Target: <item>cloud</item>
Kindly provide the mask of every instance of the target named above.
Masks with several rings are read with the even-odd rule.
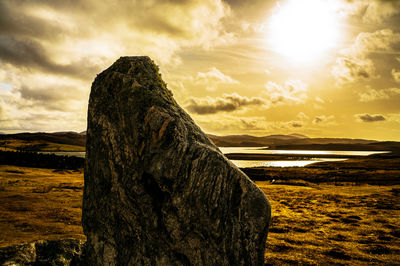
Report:
[[[90,58],[82,58],[81,61],[63,65],[62,64],[58,64],[52,61],[41,44],[33,40],[25,39],[16,39],[11,36],[0,35],[0,58],[3,62],[11,64],[16,67],[32,69],[30,68],[36,68],[41,71],[53,74],[71,75],[76,77],[88,79],[92,77],[94,73],[98,72],[102,69],[97,65],[91,62]]]
[[[86,115],[89,84],[84,81],[78,80],[73,80],[67,77],[62,77],[33,73],[16,73],[11,71],[5,71],[0,68],[0,80],[4,80],[6,86],[0,87],[0,106],[8,112],[5,120],[4,115],[0,125],[1,130],[6,133],[25,131],[49,131],[72,130],[84,130],[86,122]]]
[[[242,118],[241,120],[240,118],[239,128],[241,128],[243,130],[263,130],[264,128],[259,123],[259,121],[252,119],[248,119]]]
[[[266,12],[277,4],[275,1],[255,0],[223,0],[230,5],[234,13],[237,20],[246,21],[250,23],[258,22],[261,20],[265,19]]]
[[[299,80],[287,80],[283,86],[278,84],[274,82],[269,81],[265,86],[265,91],[263,92],[266,96],[271,102],[273,104],[301,103],[302,103],[307,99],[307,95],[308,87],[306,84]]]
[[[318,116],[315,116],[315,117],[312,122],[313,124],[324,125],[331,125],[335,124],[334,120],[335,116],[331,115],[329,116],[322,115]]]
[[[397,83],[400,83],[400,71],[396,71],[395,69],[392,69],[391,73],[394,79]]]
[[[282,86],[270,81],[265,86],[263,93],[266,97],[265,98],[257,97],[252,97],[250,98],[241,96],[236,93],[230,94],[225,94],[221,97],[211,98],[213,97],[197,98],[190,98],[187,102],[185,106],[186,109],[193,113],[202,115],[209,114],[214,114],[220,112],[231,112],[240,110],[247,106],[262,106],[267,107],[273,105],[279,105],[295,103],[303,103],[307,98],[307,92],[308,88],[306,84],[298,80],[289,80]],[[224,79],[228,79],[225,76],[224,74]]]
[[[391,121],[398,123],[400,123],[400,113],[391,113],[393,114],[388,114],[387,117],[388,119],[386,120]]]
[[[215,114],[207,116],[198,116],[196,115],[192,118],[199,124],[203,130],[210,133],[225,134],[243,134],[244,131],[246,134],[263,135],[267,135],[269,131],[271,135],[280,133],[285,134],[293,133],[293,131],[304,128],[304,122],[295,120],[289,121],[269,121],[264,117],[254,116],[240,117],[231,115],[229,114],[224,113],[220,114]]]
[[[299,121],[291,121],[288,123],[291,127],[295,128],[299,128],[303,127],[303,122]]]
[[[0,91],[0,107],[1,111],[0,118],[0,127],[4,133],[5,132],[38,131],[43,131],[44,127],[47,131],[84,130],[86,126],[85,117],[85,113],[86,103],[80,106],[80,110],[76,112],[66,111],[55,108],[49,111],[48,106],[37,105],[36,101],[22,97],[20,92],[11,92]],[[77,104],[73,103],[73,108],[78,108]]]
[[[325,100],[319,97],[315,97],[313,100],[313,104],[312,102],[314,108],[317,109],[324,109],[325,107],[324,108],[325,102]]]
[[[361,102],[369,102],[377,100],[382,100],[389,99],[393,96],[398,95],[400,95],[400,88],[389,88],[380,90],[372,89],[371,87],[367,86],[367,90],[363,92],[359,93],[359,98]]]
[[[363,32],[358,34],[355,41],[350,48],[348,48],[346,52],[360,57],[363,57],[370,53],[375,52],[391,52],[393,48],[393,44],[400,42],[400,33],[394,33],[392,29],[383,29],[371,33],[367,32]]]
[[[258,97],[254,97],[250,98],[241,96],[236,93],[231,94],[225,94],[221,97],[211,98],[213,97],[197,98],[191,98],[185,106],[185,108],[191,112],[191,113],[203,115],[210,114],[214,114],[220,112],[231,112],[236,111],[242,109],[247,106],[260,106],[265,104],[267,102],[263,99]]]
[[[342,56],[337,59],[335,65],[332,70],[332,74],[337,81],[338,85],[341,85],[349,83],[353,83],[359,80],[368,80],[380,77],[375,72],[376,70],[373,61],[368,57],[372,53],[393,53],[393,45],[400,42],[400,33],[395,33],[390,29],[383,29],[371,33],[363,32],[358,35],[354,43],[348,48],[341,51]]]
[[[176,51],[183,47],[202,47],[208,49],[216,45],[228,43],[234,39],[233,34],[226,32],[222,23],[223,18],[230,16],[230,7],[220,0],[214,1],[210,0],[200,1],[195,0],[177,1],[128,1],[98,2],[89,0],[75,1],[51,1],[41,0],[33,1],[21,0],[17,1],[5,0],[0,3],[5,17],[0,18],[0,33],[19,39],[34,40],[42,45],[48,54],[64,52],[67,61],[79,61],[79,58],[89,56],[98,56],[98,51],[109,56],[117,57],[121,54],[148,54],[159,61],[168,62]]]
[[[396,14],[400,13],[400,6],[398,2],[399,1],[394,1],[388,0],[390,1],[366,1],[366,8],[365,12],[363,16],[363,21],[367,23],[382,23],[389,18]]]
[[[336,65],[332,68],[332,73],[335,78],[340,85],[348,83],[352,83],[357,81],[361,79],[368,80],[372,79],[377,77],[375,73],[375,67],[371,59],[363,59],[352,57],[341,57],[336,60]]]
[[[234,42],[236,35],[227,31],[224,22],[232,14],[229,5],[221,0],[179,0],[129,1],[119,0],[108,2],[85,0],[54,1],[48,0],[0,0],[0,82],[9,84],[14,89],[6,95],[2,93],[2,118],[7,113],[7,122],[3,121],[0,127],[10,130],[50,130],[56,127],[60,130],[65,130],[76,124],[80,131],[86,120],[86,109],[90,85],[95,75],[122,55],[150,55],[159,65],[168,65],[171,69],[182,61],[178,53],[183,49],[208,50]],[[236,82],[215,68],[213,72],[220,82]]]
[[[93,77],[101,69],[108,65],[121,55],[126,54],[145,54],[150,56],[158,62],[167,63],[179,62],[176,52],[185,47],[196,47],[207,49],[234,41],[234,34],[225,31],[222,19],[230,16],[230,7],[221,0],[214,1],[210,0],[200,1],[195,0],[167,1],[158,0],[152,1],[129,1],[119,0],[111,2],[99,2],[88,0],[57,1],[39,0],[34,1],[22,0],[5,0],[0,2],[0,60],[17,68],[27,68],[31,71],[39,71],[47,73],[70,75],[76,77]]]
[[[208,116],[193,116],[194,120],[207,132],[216,132],[226,134],[238,133],[241,134],[245,131],[245,132],[250,133],[264,132],[268,126],[268,122],[266,121],[264,117],[242,117],[234,116],[227,114],[216,114]]]
[[[8,111],[5,105],[4,101],[0,100],[0,121],[4,121],[9,120],[9,109]]]
[[[48,16],[44,16],[45,8],[32,8],[35,4],[39,5],[46,4],[41,1],[31,1],[31,4],[27,1],[15,1],[5,0],[0,2],[0,34],[5,35],[30,37],[35,38],[42,38],[50,40],[58,40],[64,38],[66,34],[71,34],[73,33],[69,27],[70,24],[65,17],[61,13],[54,10],[47,10],[49,16],[51,11],[54,15],[52,19]],[[41,10],[42,16],[37,12]],[[73,5],[79,5],[78,1]],[[57,3],[61,1],[53,1]],[[36,12],[32,11],[36,10]]]
[[[366,114],[357,114],[355,115],[358,120],[362,122],[368,122],[366,123],[373,122],[385,121],[386,117],[380,114],[370,114],[364,113]]]
[[[229,76],[224,74],[219,70],[215,67],[211,67],[208,72],[199,72],[194,80],[195,83],[199,84],[206,85],[208,90],[215,90],[218,85],[221,84],[239,84],[239,82],[238,81],[233,79]]]
[[[370,24],[374,24],[374,25],[383,23],[395,15],[400,13],[400,3],[395,0],[347,0],[347,5],[343,6],[343,12],[348,16],[358,17],[364,23]]]
[[[209,71],[204,73],[202,72],[198,72],[197,79],[198,82],[204,82],[202,81],[209,82],[210,80],[219,83],[233,84],[237,84],[239,82],[224,74],[219,70],[215,67],[211,67]]]
[[[305,113],[301,112],[297,114],[296,117],[302,121],[309,120],[309,115],[308,117]]]
[[[81,91],[77,88],[66,85],[59,85],[56,87],[27,87],[25,85],[18,90],[22,99],[25,99],[50,111],[54,111],[54,110],[66,112],[81,111],[82,107],[86,105],[86,101],[82,100],[86,93]]]

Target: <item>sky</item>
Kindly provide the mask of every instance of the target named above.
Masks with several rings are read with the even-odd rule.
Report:
[[[259,136],[298,133],[313,137],[357,138],[400,141],[400,0],[164,0],[113,0],[107,1],[85,0],[0,0],[0,133],[33,132],[86,131],[87,107],[91,84],[98,73],[105,69],[121,56],[148,55],[159,65],[163,77],[178,103],[186,110],[205,132],[218,135],[245,134]]]

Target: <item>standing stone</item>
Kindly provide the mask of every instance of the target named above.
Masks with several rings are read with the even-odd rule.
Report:
[[[95,78],[91,91],[88,112],[88,120],[84,194],[83,199],[83,226],[87,239],[87,264],[92,265],[263,265],[264,253],[270,216],[270,205],[264,193],[227,159],[177,103],[161,78],[158,68],[149,57],[122,57]]]

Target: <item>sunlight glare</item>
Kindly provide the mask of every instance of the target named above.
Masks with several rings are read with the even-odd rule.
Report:
[[[323,56],[325,52],[332,48],[337,44],[339,37],[339,16],[337,12],[339,3],[335,0],[287,0],[282,5],[278,5],[276,13],[269,19],[268,24],[267,40],[272,50],[287,57],[292,61],[298,63],[310,63]]]

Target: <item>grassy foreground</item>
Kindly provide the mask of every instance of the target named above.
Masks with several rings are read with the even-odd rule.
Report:
[[[272,221],[267,242],[266,261],[267,265],[302,264],[368,265],[372,264],[387,265],[398,265],[400,261],[400,186],[381,186],[371,185],[345,186],[304,184],[300,186],[282,185],[272,185],[264,181],[257,181],[257,185],[267,194],[272,206]]]
[[[272,222],[267,242],[266,261],[267,265],[298,264],[372,264],[391,265],[400,263],[400,185],[384,186],[363,184],[355,186],[351,185],[339,186],[324,183],[314,184],[304,181],[291,184],[272,184],[267,181],[257,181],[256,184],[267,194],[272,206]],[[0,247],[27,242],[39,239],[53,239],[68,238],[85,239],[80,223],[83,182],[83,171],[41,169],[1,165],[0,170]]]
[[[28,242],[41,239],[55,239],[66,238],[85,239],[81,225],[81,206],[83,187],[83,175],[82,171],[75,171],[68,170],[58,171],[49,169],[21,167],[14,166],[0,165],[0,247]]]

